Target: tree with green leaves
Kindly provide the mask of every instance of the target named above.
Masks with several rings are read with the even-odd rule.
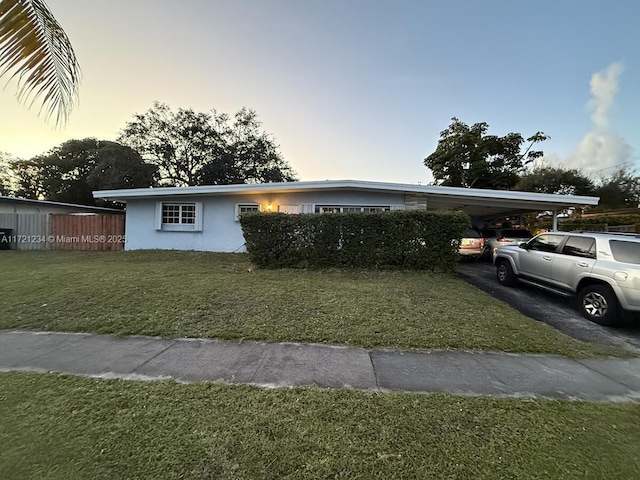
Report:
[[[69,140],[45,154],[30,159],[14,162],[14,170],[19,186],[17,195],[30,198],[89,205],[105,205],[104,201],[95,201],[91,193],[95,190],[150,187],[154,185],[156,180],[157,167],[146,163],[135,150],[112,141],[102,141],[91,137],[80,140]]]
[[[567,195],[594,195],[595,186],[592,180],[578,169],[567,169],[560,167],[554,167],[547,165],[538,165],[531,170],[519,177],[515,190],[542,193],[547,193]]]
[[[15,182],[13,170],[13,164],[16,160],[9,154],[4,152],[0,152],[0,195],[7,196],[11,196],[15,188]]]
[[[526,139],[527,147],[522,151],[526,141],[520,133],[509,133],[503,137],[488,134],[489,124],[482,122],[470,126],[453,117],[449,127],[441,132],[436,150],[424,160],[425,166],[430,169],[437,184],[447,186],[509,190],[517,184],[519,176],[527,164],[542,156],[544,152],[532,150],[534,145],[549,138],[541,131]]]
[[[225,184],[285,182],[296,180],[296,175],[288,163],[283,160],[277,145],[268,134],[260,130],[261,123],[258,121],[256,112],[243,108],[235,114],[234,121],[229,128],[224,129],[222,148],[218,149],[214,158],[205,164],[200,174],[199,184]]]
[[[595,188],[593,194],[600,197],[600,201],[597,210],[611,210],[627,208],[638,208],[640,201],[640,178],[627,168],[622,168],[610,177],[602,179]]]
[[[57,124],[65,122],[76,100],[80,74],[80,68],[68,37],[43,0],[0,0],[0,77],[7,75],[18,80],[18,100],[31,106],[36,101],[40,101],[47,118],[55,117]]]
[[[257,183],[295,180],[295,174],[289,165],[282,157],[275,142],[270,135],[261,130],[261,125],[254,111],[244,108],[238,111],[232,119],[226,114],[196,112],[191,109],[178,109],[176,113],[166,104],[155,102],[152,108],[143,114],[136,114],[123,130],[118,141],[137,150],[145,160],[157,166],[160,174],[160,184],[170,186],[188,186],[208,184]]]

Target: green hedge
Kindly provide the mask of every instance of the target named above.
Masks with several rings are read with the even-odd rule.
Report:
[[[282,213],[253,213],[241,215],[240,221],[251,261],[259,267],[274,268],[340,267],[425,269],[441,271],[453,271],[458,259],[459,240],[470,225],[470,218],[462,212],[429,212],[420,210],[371,213],[338,213],[289,215]]]
[[[604,216],[581,218],[569,221],[561,221],[559,227],[564,230],[600,230],[604,231],[606,226],[633,225],[640,223],[640,218],[636,215],[614,216]],[[635,230],[638,230],[637,225]]]

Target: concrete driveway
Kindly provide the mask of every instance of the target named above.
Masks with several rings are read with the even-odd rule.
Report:
[[[457,269],[460,278],[510,305],[522,313],[534,319],[544,322],[568,335],[580,340],[606,345],[616,346],[640,352],[640,320],[636,320],[621,327],[604,327],[591,322],[582,317],[574,305],[575,299],[561,297],[534,287],[521,284],[514,287],[505,287],[499,284],[496,278],[495,268],[490,262],[461,262]]]

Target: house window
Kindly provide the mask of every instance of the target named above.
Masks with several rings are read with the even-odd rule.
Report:
[[[278,212],[289,214],[299,214],[300,212],[300,206],[298,205],[278,205]]]
[[[315,208],[315,213],[339,213],[342,211],[342,207],[338,206],[333,206],[323,205],[325,206],[320,205],[316,205]]]
[[[236,221],[239,221],[239,217],[241,214],[255,212],[259,212],[260,208],[259,204],[236,204],[235,209],[235,215]]]
[[[365,213],[372,213],[379,212],[388,211],[392,208],[388,207],[363,207],[362,211]]]
[[[162,203],[162,224],[186,224],[188,225],[195,224],[196,210],[196,203]]]
[[[388,211],[392,209],[390,205],[382,206],[373,206],[351,205],[315,205],[315,213],[368,213]]]
[[[198,202],[158,202],[156,205],[156,229],[170,231],[202,231],[202,204]]]
[[[342,207],[341,209],[342,213],[361,213],[362,211],[362,207],[354,207],[351,206],[347,207]]]

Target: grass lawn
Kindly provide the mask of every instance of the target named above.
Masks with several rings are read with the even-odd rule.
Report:
[[[480,349],[513,352],[534,352],[581,356],[622,353],[617,349],[590,345],[575,340],[525,316],[454,276],[421,271],[305,270],[255,270],[245,255],[156,251],[128,252],[40,252],[10,251],[0,253],[1,282],[0,287],[0,329],[20,329],[150,335],[173,337],[204,337],[348,344],[366,347],[390,347],[428,349]]]
[[[298,389],[274,390],[206,383],[185,385],[172,382],[130,382],[23,373],[0,373],[0,479],[218,478],[223,479],[405,478],[516,479],[636,479],[640,468],[640,404],[604,404],[558,401],[531,401],[394,393],[381,394],[343,390]]]

